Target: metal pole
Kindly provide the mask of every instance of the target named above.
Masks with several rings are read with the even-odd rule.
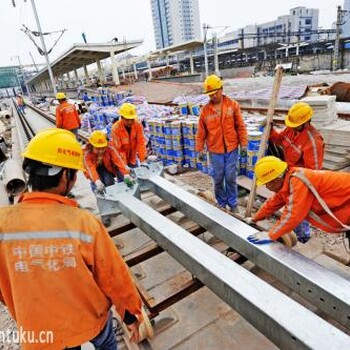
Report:
[[[220,76],[219,65],[218,51],[217,46],[217,34],[215,33],[213,33],[213,47],[214,53],[213,51],[214,56],[214,60],[215,74],[218,76]]]
[[[336,30],[336,34],[334,48],[334,52],[332,68],[333,71],[337,70],[339,66],[338,64],[339,60],[339,51],[340,37],[341,25],[341,21],[342,13],[341,6],[338,6],[337,9],[337,15]]]
[[[205,71],[205,75],[207,78],[208,74],[208,64],[207,47],[207,31],[209,26],[205,24],[203,24],[204,39],[203,41],[204,55]]]
[[[57,91],[53,74],[50,64],[49,58],[46,47],[45,41],[43,36],[41,27],[37,11],[36,7],[35,2],[34,0],[31,0],[32,7],[33,9],[34,15],[37,25],[38,31],[40,35],[40,38],[44,54],[48,71],[53,90],[55,96],[57,93]]]
[[[36,73],[38,73],[38,71],[39,71],[34,59],[30,51],[29,53],[31,58],[36,70]]]
[[[20,60],[20,56],[17,56],[18,61],[20,68],[23,79],[27,92],[29,99],[31,98],[30,92],[29,88],[25,79],[25,77],[22,65]]]

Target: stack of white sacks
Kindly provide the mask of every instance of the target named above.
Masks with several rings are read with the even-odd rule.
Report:
[[[314,115],[312,119],[312,125],[316,127],[321,133],[325,142],[325,157],[323,167],[324,169],[337,170],[350,166],[350,121],[338,119],[336,111],[336,96],[321,95],[323,96],[312,96],[301,99],[302,101],[307,103],[314,109]]]

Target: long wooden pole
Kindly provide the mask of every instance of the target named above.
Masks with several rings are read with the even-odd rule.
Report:
[[[266,148],[270,133],[273,119],[274,112],[276,107],[278,95],[282,79],[283,73],[283,68],[279,65],[276,70],[273,87],[272,93],[267,114],[266,119],[266,125],[262,137],[257,159],[259,160],[261,158],[265,155]],[[253,180],[251,187],[250,195],[249,197],[245,214],[246,217],[250,217],[256,193],[256,179],[255,174]]]

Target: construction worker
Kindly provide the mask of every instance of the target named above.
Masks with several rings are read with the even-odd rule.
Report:
[[[115,183],[114,179],[116,176],[119,181],[124,180],[124,177],[131,179],[129,170],[118,152],[112,142],[108,142],[107,138],[104,132],[100,131],[93,131],[89,139],[89,143],[85,147],[83,151],[84,155],[84,174],[91,182],[91,186],[93,190],[99,193],[103,193],[106,186],[110,186]]]
[[[256,244],[269,243],[279,238],[283,235],[295,229],[303,220],[307,220],[313,225],[327,232],[334,233],[350,231],[350,173],[315,170],[297,167],[288,167],[287,163],[274,156],[262,157],[256,164],[255,171],[258,186],[265,184],[269,190],[275,192],[274,196],[267,200],[254,217],[245,219],[249,223],[254,223],[270,216],[284,206],[284,209],[281,217],[268,232],[262,232],[248,237],[248,240]]]
[[[56,109],[56,124],[57,128],[65,129],[70,131],[76,135],[76,138],[78,135],[78,130],[81,125],[81,121],[78,113],[74,105],[67,102],[66,95],[62,92],[57,92],[56,99],[58,100],[59,104]]]
[[[269,141],[277,146],[281,146],[283,151],[283,160],[287,162],[288,166],[296,166],[308,168],[316,170],[320,170],[322,167],[324,156],[324,142],[321,135],[311,124],[311,119],[314,112],[310,105],[304,102],[296,102],[289,110],[285,121],[286,127],[281,133],[272,128],[271,131]],[[295,232],[299,241],[305,244],[310,238],[310,224],[306,221],[304,221],[294,229]]]
[[[18,94],[16,98],[17,105],[20,111],[24,114],[25,114],[25,105],[24,100],[21,94]]]
[[[237,186],[236,179],[237,175],[238,153],[238,148],[240,145],[242,153],[247,151],[247,131],[241,113],[239,104],[235,101],[223,95],[223,82],[217,75],[209,75],[204,82],[204,93],[209,95],[210,101],[201,110],[197,135],[196,136],[196,149],[199,159],[203,159],[205,142],[209,152],[210,160],[213,170],[212,175],[214,182],[214,187],[215,195],[218,205],[223,208],[230,207],[231,212],[238,213],[237,202]]]
[[[124,103],[120,108],[119,113],[122,118],[113,124],[111,134],[112,141],[118,151],[127,165],[132,168],[137,166],[137,156],[141,163],[145,163],[146,155],[146,145],[143,133],[143,126],[137,119],[136,107],[132,104],[128,103]]]
[[[21,344],[21,349],[28,350],[77,348],[84,343],[90,340],[97,349],[118,349],[112,325],[112,315],[110,308],[112,303],[131,331],[132,341],[137,341],[139,336],[138,326],[141,321],[141,300],[127,267],[107,232],[99,220],[86,210],[80,209],[75,201],[67,198],[67,194],[75,184],[78,170],[82,170],[83,166],[82,148],[72,133],[64,130],[54,128],[40,132],[31,140],[23,154],[23,168],[29,175],[28,183],[31,191],[23,194],[15,205],[0,208],[0,299],[6,306],[22,331],[37,335],[51,333],[49,337],[43,337],[51,344],[44,344],[39,341],[28,342]]]

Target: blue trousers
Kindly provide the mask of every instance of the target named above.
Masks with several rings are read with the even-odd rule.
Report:
[[[95,349],[102,350],[117,350],[117,343],[113,328],[113,320],[112,313],[110,310],[109,313],[107,321],[105,326],[101,332],[94,338],[90,341],[94,346]],[[82,346],[78,346],[73,348],[69,348],[69,350],[80,350]]]
[[[209,154],[212,168],[212,175],[214,183],[214,190],[216,199],[220,207],[226,207],[226,204],[232,208],[237,207],[237,181],[236,183],[237,176],[238,148],[230,152],[222,154],[212,153]]]
[[[299,241],[305,243],[310,239],[310,225],[308,221],[304,220],[294,229],[295,234],[296,233],[298,240]]]

